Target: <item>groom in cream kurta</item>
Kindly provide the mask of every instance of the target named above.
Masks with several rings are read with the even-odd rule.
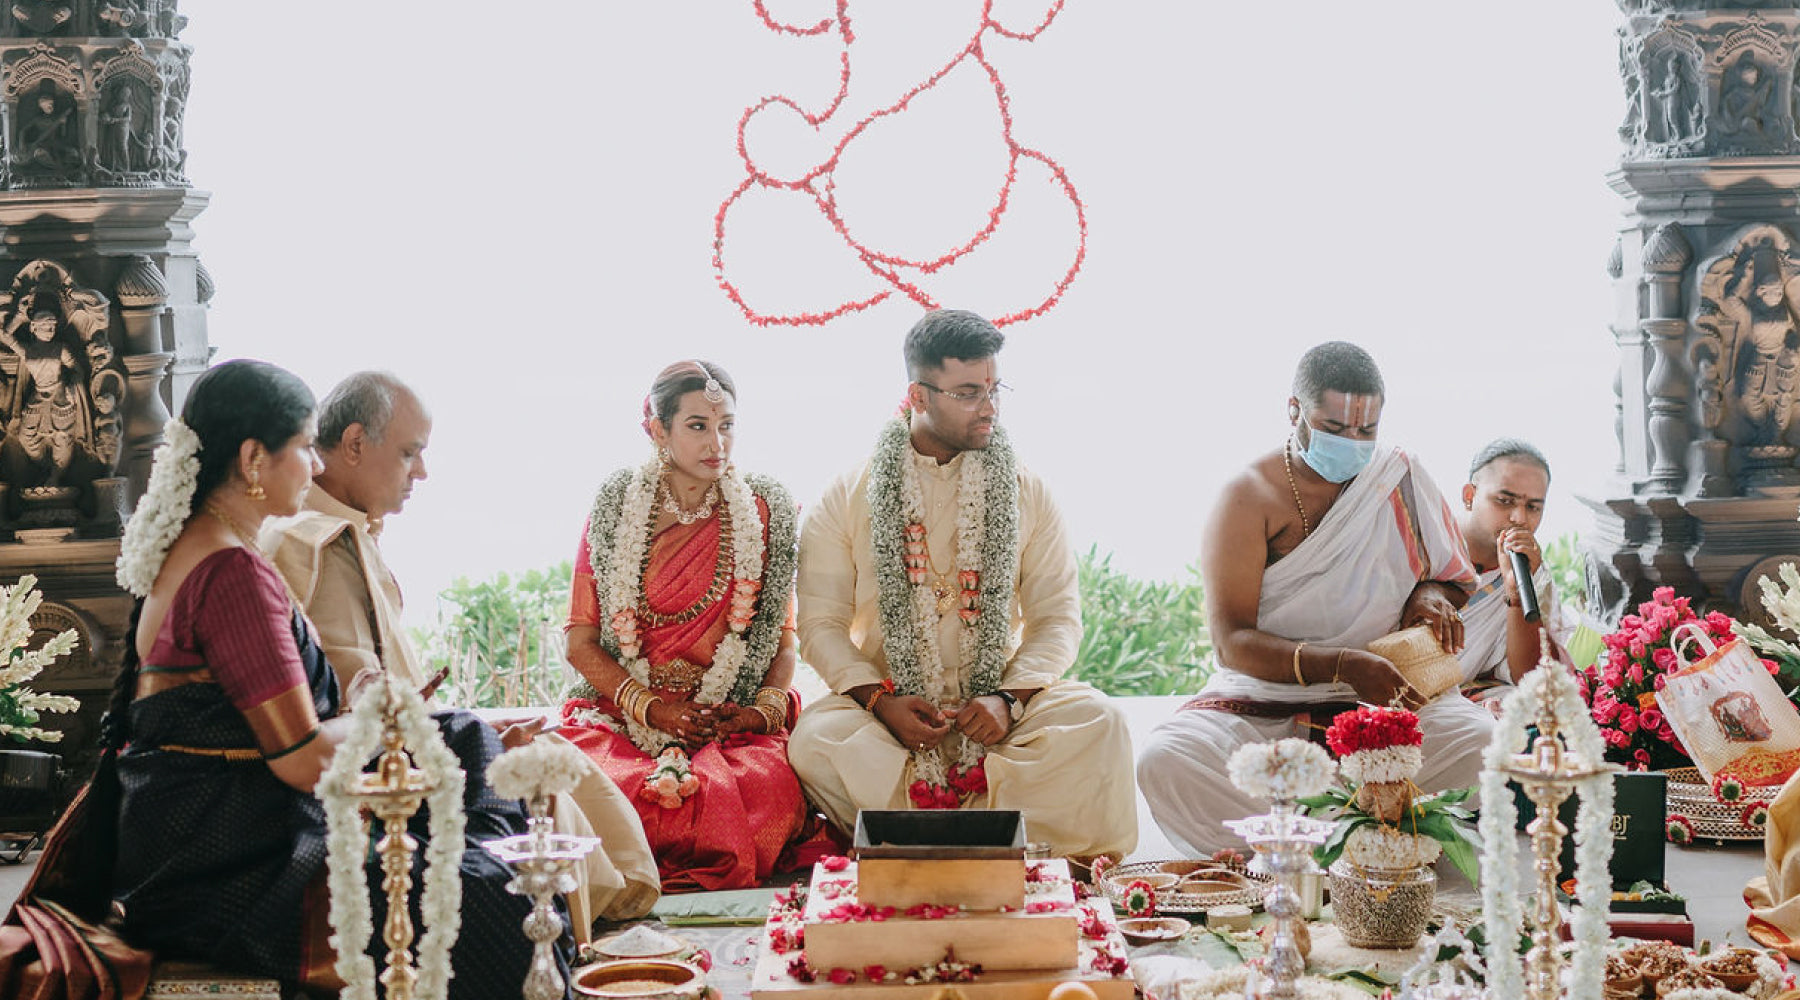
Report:
[[[345,380],[320,404],[320,450],[324,470],[307,492],[300,514],[265,521],[258,544],[277,567],[318,631],[320,644],[346,692],[359,673],[384,671],[416,689],[424,682],[422,664],[402,626],[401,591],[377,544],[383,518],[400,510],[416,481],[426,478],[422,454],[430,434],[430,418],[408,388],[384,373],[360,373]],[[568,896],[577,942],[586,942],[594,920],[638,917],[653,907],[661,889],[657,869],[635,809],[603,771],[590,763],[578,787],[552,804],[557,833],[602,837],[603,844],[577,873],[582,885]],[[562,739],[547,733],[537,739]]]
[[[1067,856],[1126,855],[1136,845],[1136,810],[1129,735],[1122,713],[1092,687],[1062,678],[1077,654],[1082,631],[1075,559],[1060,514],[1037,476],[1018,469],[1019,554],[1011,601],[1008,658],[998,687],[1020,703],[1010,711],[1000,696],[969,698],[970,665],[962,663],[959,635],[966,627],[953,609],[941,615],[934,630],[946,680],[945,703],[936,707],[949,725],[986,744],[987,789],[964,807],[1022,810],[1028,836]],[[798,575],[798,627],[802,656],[836,693],[807,707],[793,729],[788,755],[809,796],[841,830],[853,829],[859,809],[909,809],[909,750],[866,704],[873,690],[889,677],[881,627],[868,486],[868,462],[831,483],[802,526]],[[955,565],[959,481],[969,450],[987,447],[1002,390],[994,357],[1002,337],[987,321],[958,310],[929,313],[908,337],[913,449],[905,457],[916,471],[924,506],[927,545],[937,568]]]

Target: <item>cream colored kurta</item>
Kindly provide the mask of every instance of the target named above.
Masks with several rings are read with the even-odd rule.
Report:
[[[1029,837],[1067,855],[1126,854],[1136,845],[1136,814],[1130,738],[1122,713],[1091,686],[1061,678],[1076,656],[1081,634],[1076,562],[1059,513],[1039,478],[1020,468],[1020,565],[1012,608],[1013,648],[1001,685],[1005,689],[1041,689],[1001,744],[989,747],[985,763],[989,792],[973,807],[1023,810]],[[852,829],[859,809],[909,809],[907,765],[911,757],[879,720],[841,692],[887,678],[867,495],[868,464],[832,483],[802,527],[797,588],[801,655],[836,693],[806,708],[795,725],[788,753],[809,797],[842,829]],[[958,480],[963,456],[945,464],[914,454],[926,511],[928,544],[935,566],[954,577]],[[963,702],[966,675],[959,648],[960,618],[951,612],[938,623],[938,647],[949,679],[950,704]]]
[[[316,486],[307,492],[303,512],[292,517],[268,519],[258,539],[317,628],[322,648],[346,691],[352,678],[365,668],[386,669],[416,688],[423,683],[420,661],[402,627],[401,592],[376,543],[380,525]],[[602,837],[603,847],[589,855],[577,889],[568,895],[577,941],[587,942],[594,919],[625,919],[646,914],[660,894],[659,874],[636,811],[616,785],[584,753],[580,756],[587,765],[580,785],[569,795],[557,797],[552,808],[557,833]],[[553,734],[539,739],[562,740]]]

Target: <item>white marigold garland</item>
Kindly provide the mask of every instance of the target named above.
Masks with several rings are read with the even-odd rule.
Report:
[[[963,452],[957,492],[957,571],[965,602],[969,599],[968,580],[977,584],[971,615],[960,615],[967,626],[959,632],[959,655],[969,674],[962,694],[971,699],[996,692],[1005,669],[1011,635],[1012,588],[1019,557],[1019,507],[1016,457],[1003,428],[997,426],[987,449]],[[912,583],[906,571],[907,526],[925,524],[923,495],[914,463],[909,419],[901,415],[884,427],[869,466],[868,498],[885,659],[898,693],[922,697],[936,705],[943,703],[949,686],[938,645],[940,615],[936,595],[928,582]],[[984,747],[961,737],[954,765],[946,761],[942,746],[911,753],[914,777],[936,787],[947,784],[951,767],[966,771],[984,758]]]
[[[1523,923],[1517,879],[1517,809],[1502,766],[1514,755],[1526,752],[1526,730],[1538,705],[1545,703],[1544,685],[1548,685],[1555,725],[1569,750],[1591,765],[1604,761],[1604,743],[1572,680],[1560,665],[1546,664],[1531,672],[1504,701],[1502,714],[1484,757],[1479,828],[1483,843],[1483,909],[1487,940],[1488,996],[1493,1000],[1522,1000],[1524,993],[1522,962],[1514,950]],[[1582,783],[1574,835],[1576,847],[1576,910],[1572,919],[1573,954],[1567,996],[1600,997],[1604,980],[1604,958],[1611,931],[1606,923],[1611,886],[1608,868],[1614,842],[1610,827],[1615,793],[1612,774],[1607,771]]]
[[[165,441],[156,449],[146,489],[124,529],[116,571],[117,582],[134,596],[143,597],[150,593],[170,546],[179,535],[191,514],[198,472],[200,443],[197,435],[179,418],[169,420],[164,428]]]
[[[452,975],[450,953],[460,930],[461,879],[460,864],[464,848],[464,773],[456,756],[446,746],[421,697],[405,685],[380,684],[365,689],[351,713],[351,731],[335,751],[315,790],[327,815],[327,874],[330,899],[329,920],[334,932],[330,942],[337,956],[335,970],[346,984],[342,1000],[375,1000],[377,976],[374,961],[366,952],[374,929],[364,866],[369,850],[369,833],[361,814],[361,800],[352,793],[367,763],[382,748],[383,708],[391,690],[398,702],[397,724],[416,765],[434,785],[424,804],[429,810],[429,838],[420,904],[425,931],[418,943],[416,997],[422,1000],[445,998]]]
[[[748,479],[732,468],[718,481],[731,529],[733,587],[730,596],[729,631],[716,647],[712,661],[693,694],[693,701],[711,704],[729,700],[748,704],[775,654],[792,587],[796,539],[796,508],[784,488],[763,477]],[[642,587],[641,570],[654,522],[654,502],[661,472],[660,462],[653,460],[613,478],[601,488],[589,520],[589,547],[601,611],[602,644],[635,681],[648,684],[649,666],[641,651],[637,606]],[[624,717],[615,723],[639,749],[653,757],[674,738],[666,732]],[[770,511],[769,544],[765,546],[763,524],[754,499],[761,494]]]

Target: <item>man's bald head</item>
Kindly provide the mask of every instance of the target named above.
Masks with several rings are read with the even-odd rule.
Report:
[[[415,482],[427,477],[422,454],[429,441],[432,420],[415,393],[390,372],[367,371],[351,375],[334,387],[320,404],[317,445],[325,470],[314,483],[339,501],[377,520],[401,509]]]

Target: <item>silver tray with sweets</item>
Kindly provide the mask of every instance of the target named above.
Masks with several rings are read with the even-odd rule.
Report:
[[[1155,892],[1157,913],[1203,914],[1214,907],[1236,904],[1258,909],[1274,883],[1268,875],[1249,872],[1243,862],[1190,859],[1132,862],[1105,869],[1098,886],[1110,901],[1122,909],[1127,886],[1134,880],[1142,879],[1151,883]]]

